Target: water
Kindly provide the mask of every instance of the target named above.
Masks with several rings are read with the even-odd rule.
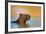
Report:
[[[31,19],[28,21],[26,21],[26,25],[27,23],[28,27],[32,27],[32,28],[36,27],[40,27],[41,25],[41,20],[39,19]],[[19,28],[20,27],[17,23],[16,21],[14,24],[14,20],[11,24],[11,28]]]

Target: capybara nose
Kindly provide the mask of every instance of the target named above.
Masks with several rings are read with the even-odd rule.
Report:
[[[30,20],[31,16],[29,16],[28,15],[27,20]]]

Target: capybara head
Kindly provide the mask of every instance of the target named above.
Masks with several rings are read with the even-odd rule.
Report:
[[[21,28],[22,26],[23,28],[26,27],[26,21],[30,19],[30,15],[26,14],[19,14],[19,17],[17,21]]]
[[[20,14],[20,18],[22,18],[26,20],[29,20],[31,16],[27,14]]]

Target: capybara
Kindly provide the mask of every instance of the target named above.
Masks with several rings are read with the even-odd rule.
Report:
[[[20,14],[18,19],[17,20],[17,21],[20,26],[20,28],[25,28],[26,26],[26,21],[30,19],[31,16],[27,14]]]

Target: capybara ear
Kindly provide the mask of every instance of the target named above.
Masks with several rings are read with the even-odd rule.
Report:
[[[18,16],[21,17],[23,15],[21,14]]]
[[[21,13],[20,16],[22,15]]]

